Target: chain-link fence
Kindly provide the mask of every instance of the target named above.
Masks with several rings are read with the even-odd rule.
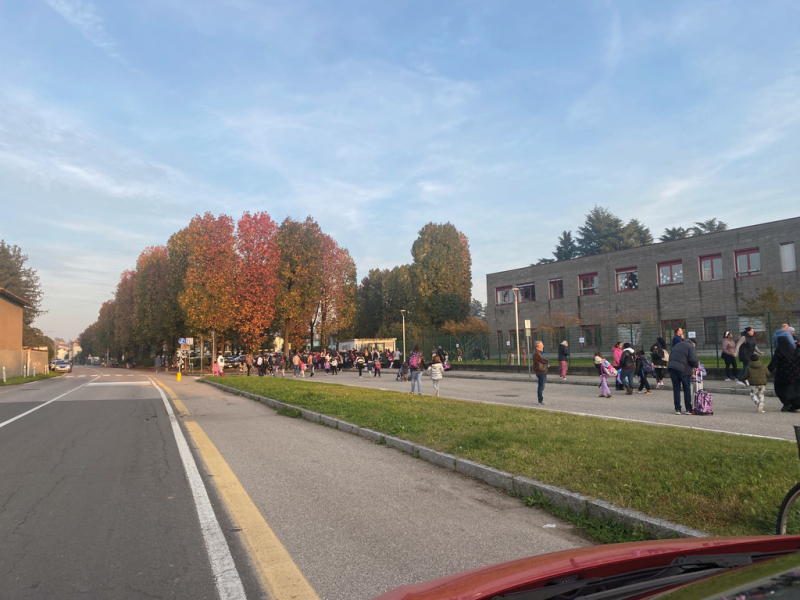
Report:
[[[418,344],[427,357],[435,353],[440,346],[448,355],[451,362],[482,363],[506,365],[528,364],[535,342],[542,341],[546,355],[553,357],[562,341],[567,341],[570,354],[570,361],[590,365],[596,351],[608,358],[616,342],[630,343],[634,348],[648,351],[660,336],[670,349],[677,331],[681,330],[684,338],[695,338],[698,355],[704,357],[708,366],[725,366],[721,357],[723,337],[730,331],[735,342],[747,327],[753,327],[758,348],[769,357],[773,351],[773,334],[784,322],[799,328],[800,314],[791,315],[766,313],[755,315],[735,315],[711,317],[694,317],[661,321],[639,322],[621,322],[532,329],[528,339],[525,330],[498,331],[493,334],[465,336],[430,336],[406,340],[408,354]]]

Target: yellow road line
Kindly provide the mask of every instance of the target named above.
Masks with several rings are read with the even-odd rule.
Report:
[[[321,600],[267,523],[238,479],[219,451],[196,421],[188,419],[184,423],[208,470],[211,475],[233,521],[241,530],[242,538],[264,588],[273,600]],[[174,393],[164,383],[158,382],[169,395],[173,403],[182,416],[187,417],[191,414]]]

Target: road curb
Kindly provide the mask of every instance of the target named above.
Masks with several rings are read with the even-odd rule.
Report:
[[[499,375],[479,375],[460,373],[454,373],[450,371],[447,376],[453,378],[498,381],[506,381],[538,384],[537,379],[533,378],[531,379],[520,377],[511,377]],[[704,387],[705,391],[715,394],[723,394],[750,397],[749,387]],[[548,378],[547,385],[555,384],[560,385],[573,385],[599,387],[598,381],[587,381],[551,379]],[[774,390],[768,388],[764,393],[765,397],[776,397]],[[662,390],[672,392],[671,386],[665,385]]]
[[[287,409],[298,410],[304,419],[321,424],[389,446],[436,465],[471,477],[520,497],[535,497],[540,495],[557,507],[562,508],[600,520],[608,519],[632,527],[641,527],[653,535],[664,538],[684,537],[689,538],[709,537],[707,533],[644,514],[638,511],[618,507],[612,504],[522,476],[518,476],[472,461],[441,452],[337,419],[256,394],[240,390],[212,381],[201,381],[223,391],[261,402],[274,409]]]

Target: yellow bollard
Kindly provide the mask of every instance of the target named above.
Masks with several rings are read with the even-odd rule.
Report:
[[[182,377],[182,375],[180,371],[177,374],[177,381],[180,382]]]

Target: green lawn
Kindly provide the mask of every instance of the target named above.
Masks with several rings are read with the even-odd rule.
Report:
[[[22,377],[8,378],[4,384],[1,378],[0,380],[0,386],[7,385],[15,385],[27,383],[40,380],[47,379],[59,376],[59,373],[52,372],[48,374],[38,374],[34,377],[35,376],[27,377]]]
[[[764,534],[772,533],[778,507],[787,491],[800,479],[796,445],[788,442],[605,420],[551,412],[327,384],[282,379],[250,377],[224,379],[225,385],[302,407],[428,447],[591,496],[718,535]]]

